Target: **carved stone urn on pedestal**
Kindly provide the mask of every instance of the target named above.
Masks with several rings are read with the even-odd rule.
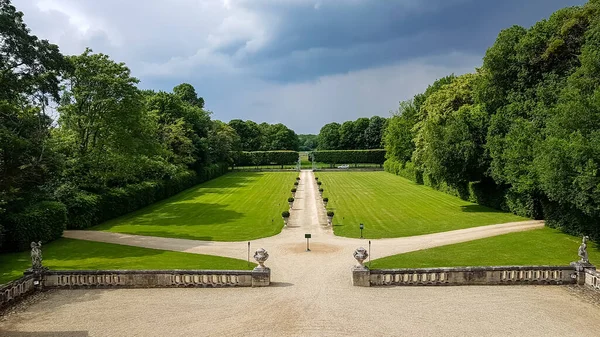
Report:
[[[270,269],[263,264],[268,260],[269,256],[268,252],[263,248],[261,248],[256,251],[254,255],[254,259],[259,263],[259,266],[255,267],[254,270],[263,270]]]

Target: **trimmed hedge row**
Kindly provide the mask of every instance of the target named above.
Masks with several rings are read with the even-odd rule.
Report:
[[[377,164],[381,165],[384,164],[386,151],[383,149],[377,149],[373,150],[327,150],[310,152],[314,161],[333,165],[340,164]]]
[[[538,219],[542,219],[541,205],[535,204],[535,197],[520,195],[511,192],[507,186],[500,186],[491,180],[472,182],[462,188],[457,188],[450,186],[444,182],[437,182],[414,167],[414,163],[410,162],[403,164],[389,158],[384,164],[385,171],[401,176],[416,183],[431,187],[442,192],[459,197],[462,199],[485,206],[513,213],[521,216],[534,218]]]
[[[100,194],[96,194],[79,190],[74,190],[58,195],[58,199],[67,206],[68,216],[67,229],[80,229],[87,228],[139,209],[161,200],[165,199],[193,186],[220,176],[227,172],[227,166],[223,164],[206,167],[197,173],[193,171],[185,171],[167,180],[157,181],[151,181],[128,185],[124,187],[109,189]]]
[[[193,171],[185,171],[167,180],[134,184],[119,188],[108,189],[99,193],[94,193],[80,190],[70,185],[63,185],[55,191],[55,196],[60,201],[43,201],[29,206],[18,212],[7,214],[3,219],[4,232],[0,229],[0,251],[20,251],[27,250],[32,241],[50,242],[61,237],[65,228],[72,229],[84,229],[134,211],[176,194],[195,185],[217,177],[226,173],[228,169],[227,164],[209,166],[197,173]]]
[[[7,218],[4,247],[5,250],[18,251],[29,249],[31,241],[37,241],[48,242],[60,238],[65,228],[65,224],[67,219],[67,210],[65,205],[59,202],[53,201],[42,201],[24,208],[21,212],[8,214]]]
[[[234,156],[234,162],[235,166],[252,166],[275,165],[290,165],[298,163],[299,153],[295,151],[257,151],[249,152],[243,151],[241,152],[236,152]]]

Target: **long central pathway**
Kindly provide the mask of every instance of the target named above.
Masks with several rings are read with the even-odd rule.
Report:
[[[600,307],[581,301],[568,293],[565,287],[542,286],[502,287],[416,287],[362,288],[352,286],[350,268],[355,262],[352,256],[354,249],[368,244],[366,240],[335,237],[328,226],[312,171],[303,171],[289,225],[277,236],[252,241],[252,249],[266,248],[271,256],[266,265],[272,269],[272,286],[265,288],[96,290],[65,291],[51,294],[49,299],[10,319],[6,326],[14,331],[88,331],[91,336],[195,336],[199,335],[274,336],[338,336],[343,335],[398,336],[416,335],[423,336],[582,336],[587,332],[600,330]],[[373,240],[372,251],[374,258],[518,231],[541,227],[544,223],[537,221],[489,226],[406,238]],[[247,244],[243,242],[211,242],[138,236],[92,231],[68,231],[66,237],[194,253],[210,254],[245,259]],[[305,233],[312,233],[310,252],[306,251]]]

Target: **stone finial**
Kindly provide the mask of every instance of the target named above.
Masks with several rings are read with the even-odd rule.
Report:
[[[580,261],[579,262],[583,264],[589,264],[589,259],[587,249],[587,240],[590,238],[587,236],[583,236],[582,242],[578,250],[578,256],[580,257]]]
[[[257,250],[254,255],[254,259],[259,263],[259,266],[255,268],[258,269],[269,269],[263,265],[267,260],[269,258],[269,254],[268,253],[265,249],[261,248]]]
[[[364,265],[364,261],[366,260],[369,255],[366,249],[362,247],[356,249],[353,255],[356,260],[357,260],[359,264],[356,266],[362,268],[366,268]]]
[[[41,249],[42,243],[41,241],[37,242],[31,242],[31,254],[32,266],[31,270],[34,271],[39,271],[43,269],[42,262],[42,253]]]

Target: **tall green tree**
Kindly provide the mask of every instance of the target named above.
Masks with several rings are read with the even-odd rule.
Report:
[[[325,125],[321,128],[318,137],[318,150],[336,150],[340,149],[340,133],[339,133],[341,125],[338,123],[333,122]]]

